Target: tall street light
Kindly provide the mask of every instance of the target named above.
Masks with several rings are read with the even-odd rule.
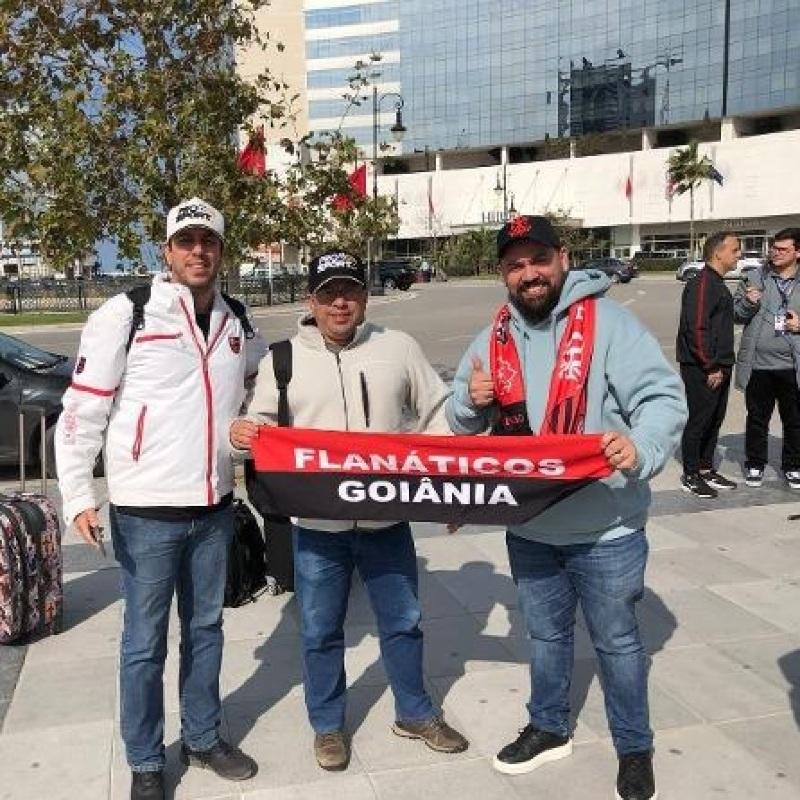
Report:
[[[401,95],[395,92],[388,92],[378,96],[377,86],[373,85],[373,198],[377,199],[378,191],[377,171],[378,167],[378,147],[379,113],[381,103],[387,98],[394,97],[395,115],[395,121],[390,130],[396,142],[401,142],[406,131],[402,121],[402,109],[404,105],[404,101]]]
[[[509,200],[507,168],[507,160],[502,165],[502,170],[498,170],[496,183],[494,191],[498,198],[502,195],[503,207],[503,219],[505,223],[511,216],[515,216],[517,211],[514,205],[514,194],[510,193],[510,205]]]

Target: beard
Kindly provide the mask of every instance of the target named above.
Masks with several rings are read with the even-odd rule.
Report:
[[[525,320],[534,325],[538,325],[549,317],[559,301],[564,281],[563,274],[551,281],[544,279],[538,279],[519,283],[515,290],[509,290],[509,301]],[[538,298],[529,298],[524,296],[524,292],[531,287],[545,287],[547,292]]]

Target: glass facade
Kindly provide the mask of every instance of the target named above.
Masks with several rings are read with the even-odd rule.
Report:
[[[486,147],[646,126],[674,124],[800,105],[800,37],[795,26],[800,15],[800,0],[404,0],[327,10],[332,25],[348,24],[344,19],[363,20],[362,13],[381,14],[380,7],[393,7],[399,21],[399,32],[307,43],[308,57],[400,50],[400,63],[385,66],[399,83],[405,101],[406,153],[418,148]],[[309,86],[330,86],[322,71],[309,73]],[[336,104],[312,105],[313,116],[329,116]]]

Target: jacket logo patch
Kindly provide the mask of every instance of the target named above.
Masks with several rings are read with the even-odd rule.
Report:
[[[75,374],[81,374],[84,370],[86,361],[85,357],[81,356],[78,360],[75,367]]]
[[[239,354],[241,350],[241,337],[237,336],[229,336],[228,341],[231,349],[235,354]]]

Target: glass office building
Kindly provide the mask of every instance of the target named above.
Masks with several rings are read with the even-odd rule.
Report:
[[[404,151],[422,148],[446,149],[531,143],[553,138],[653,126],[666,126],[734,115],[755,115],[800,104],[800,39],[796,29],[800,0],[382,0],[351,4],[307,0],[305,13],[310,127],[327,128],[345,111],[341,96],[355,60],[377,50],[385,55],[379,84],[402,92],[407,133]],[[365,144],[371,140],[371,108],[361,107],[342,127]]]

